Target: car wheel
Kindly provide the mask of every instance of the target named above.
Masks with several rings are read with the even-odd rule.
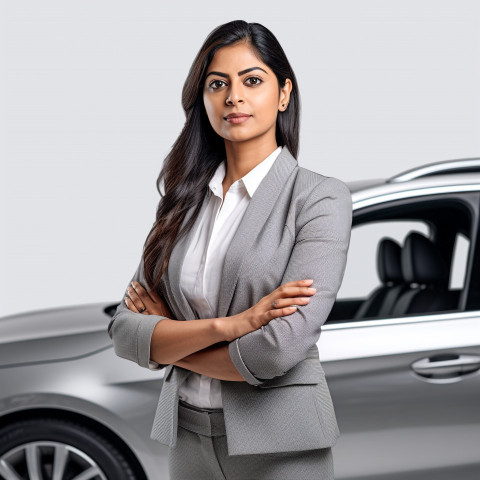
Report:
[[[91,429],[75,422],[62,419],[49,418],[19,421],[0,428],[0,478],[8,480],[37,480],[41,479],[64,480],[135,480],[135,476],[129,463],[125,457],[114,445]]]

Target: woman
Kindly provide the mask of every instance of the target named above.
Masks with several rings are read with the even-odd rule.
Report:
[[[169,463],[171,480],[252,479],[313,480],[334,478],[332,450],[339,434],[332,402],[316,345],[343,278],[350,238],[352,208],[350,192],[342,181],[299,167],[296,158],[298,153],[300,100],[295,76],[281,46],[270,31],[258,23],[235,21],[217,27],[206,39],[191,68],[183,90],[183,106],[188,120],[166,160],[156,184],[161,197],[155,222],[147,238],[140,264],[108,328],[117,355],[153,370],[166,370],[150,438],[170,446]],[[163,179],[165,192],[159,189]]]

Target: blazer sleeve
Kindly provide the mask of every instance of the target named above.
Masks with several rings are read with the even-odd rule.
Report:
[[[229,343],[228,350],[233,363],[247,382],[253,385],[260,385],[265,381],[284,374],[307,357],[309,349],[318,342],[322,328],[332,308],[343,279],[350,241],[352,220],[352,199],[350,191],[346,184],[334,177],[327,177],[313,189],[296,219],[296,236],[294,246],[281,283],[310,278],[314,280],[311,286],[317,289],[307,305],[298,306],[296,311],[289,315],[271,320],[268,324]]]
[[[122,298],[122,300],[108,326],[108,333],[114,344],[114,350],[117,356],[130,360],[136,363],[140,366],[152,370],[159,370],[167,366],[167,364],[160,364],[150,360],[150,346],[152,334],[155,327],[158,322],[168,317],[156,315],[146,315],[134,312],[129,309],[125,302],[126,291]],[[142,286],[146,287],[146,283],[143,271],[143,256],[131,281],[138,281]]]

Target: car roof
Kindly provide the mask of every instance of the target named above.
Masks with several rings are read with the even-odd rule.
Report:
[[[480,158],[464,159],[450,160],[428,164],[407,170],[388,178],[380,178],[346,182],[352,194],[352,198],[355,208],[368,205],[375,199],[382,197],[394,199],[400,196],[415,196],[434,190],[439,193],[458,190],[469,191],[480,191]]]

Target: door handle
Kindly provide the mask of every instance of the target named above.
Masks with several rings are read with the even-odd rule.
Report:
[[[438,354],[420,359],[412,363],[411,367],[417,374],[425,377],[440,376],[444,378],[446,377],[459,376],[468,373],[474,372],[480,369],[480,356],[476,355],[462,354],[446,353],[444,354]]]

